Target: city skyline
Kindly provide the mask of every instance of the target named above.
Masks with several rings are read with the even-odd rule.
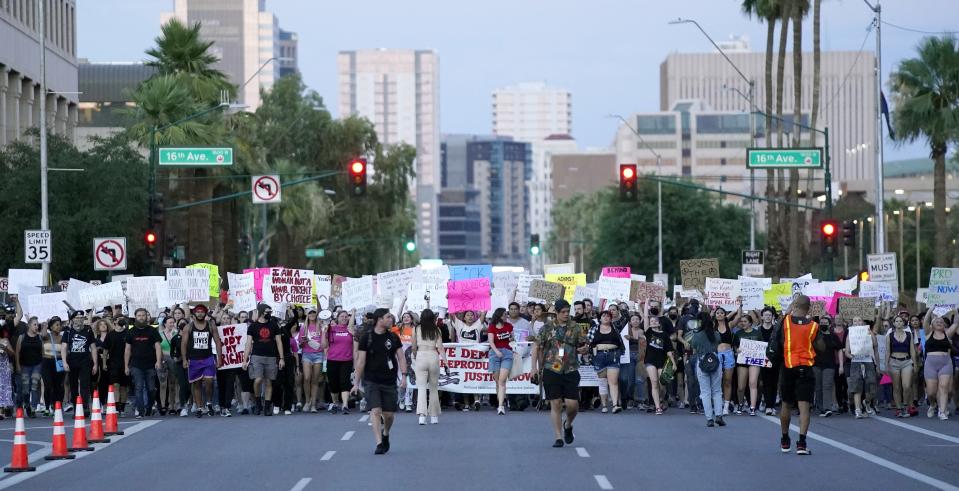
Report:
[[[644,8],[639,5],[614,5],[613,1],[586,11],[573,1],[558,1],[546,14],[533,4],[494,2],[470,13],[472,25],[496,25],[496,30],[462,30],[459,5],[428,1],[400,5],[379,1],[324,5],[322,9],[302,0],[268,1],[266,6],[284,21],[284,27],[299,33],[301,68],[305,83],[324,97],[327,107],[338,117],[336,55],[337,51],[380,47],[435,50],[444,61],[441,76],[441,131],[445,133],[486,133],[490,127],[489,96],[495,88],[532,80],[568,89],[576,100],[573,135],[582,147],[609,147],[616,132],[617,122],[603,117],[607,114],[656,111],[659,106],[658,66],[671,52],[709,52],[712,46],[693,26],[673,26],[666,23],[678,17],[697,19],[717,42],[735,34],[748,36],[753,51],[762,51],[766,26],[739,13],[739,2],[697,2],[693,5]],[[155,25],[160,13],[171,8],[172,0],[130,3],[116,0],[105,0],[78,8],[78,57],[99,61],[140,60],[160,30],[142,29],[142,25]],[[873,35],[863,42],[873,14],[860,2],[823,3],[822,50],[874,50]],[[929,0],[921,10],[902,3],[883,4],[886,22],[933,32],[959,24],[959,13],[948,0]],[[911,57],[922,35],[885,25],[883,32],[883,84],[892,68],[903,58]],[[887,140],[886,160],[926,156],[929,152],[922,142],[898,148]],[[357,23],[332,21],[370,10],[383,14],[365,20],[358,36]],[[807,21],[803,39],[806,50],[811,48],[811,29]],[[119,16],[128,20],[118,24],[108,20]],[[511,16],[498,15],[508,6]],[[431,29],[409,29],[428,24]],[[578,31],[589,36],[569,36]]]

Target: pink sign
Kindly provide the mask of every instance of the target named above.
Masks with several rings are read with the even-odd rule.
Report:
[[[601,276],[604,276],[614,278],[631,278],[631,267],[603,267]]]
[[[490,282],[488,278],[476,278],[478,279],[458,280],[452,280],[448,282],[448,312],[453,313],[468,311],[489,311],[491,307],[490,286]]]
[[[826,312],[832,316],[836,316],[837,312],[838,304],[838,299],[844,297],[853,297],[854,295],[847,294],[839,292],[835,292],[829,301],[826,305]]]
[[[259,303],[263,298],[262,291],[263,281],[265,277],[269,276],[274,268],[268,267],[263,268],[251,268],[242,270],[245,273],[254,273],[254,287],[256,299]]]

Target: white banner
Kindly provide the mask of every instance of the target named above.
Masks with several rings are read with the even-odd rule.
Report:
[[[159,313],[162,307],[168,307],[168,305],[161,306],[158,302],[158,290],[165,281],[164,277],[160,276],[151,276],[147,277],[131,277],[126,280],[127,309],[129,313],[133,314],[137,308],[145,308],[152,316],[156,317]]]
[[[740,349],[737,358],[737,363],[746,365],[763,367],[767,366],[766,350],[768,343],[766,342],[743,339],[740,342]]]
[[[348,278],[342,285],[342,298],[343,308],[349,312],[355,309],[360,310],[375,303],[373,277],[371,276],[365,276],[361,278]]]
[[[249,273],[237,274],[228,272],[229,296],[228,305],[231,311],[236,312],[251,311],[256,309],[255,287],[255,277],[253,272]]]
[[[171,299],[185,299],[184,302],[208,302],[210,298],[209,293],[209,270],[202,268],[168,268],[166,272],[167,286],[170,290],[168,296]]]
[[[493,374],[489,372],[488,351],[490,347],[486,344],[469,344],[448,343],[444,345],[447,360],[445,364],[441,363],[439,382],[439,390],[457,393],[484,394],[496,394],[496,385]],[[533,384],[529,381],[531,368],[531,358],[528,354],[522,358],[514,358],[514,364],[522,362],[522,373],[518,376],[510,379],[507,383],[507,394],[525,394],[534,395],[540,393],[539,386]],[[448,367],[448,373],[443,369]]]
[[[27,311],[28,316],[36,316],[41,323],[46,322],[53,316],[58,316],[62,320],[68,319],[68,307],[64,302],[67,298],[67,292],[28,295],[24,307]]]
[[[597,283],[597,296],[601,299],[620,301],[628,301],[629,297],[631,281],[630,278],[617,278],[602,276]]]
[[[108,306],[121,305],[125,303],[125,299],[122,284],[118,282],[112,282],[89,288],[83,290],[79,292],[80,308],[85,310],[88,309],[100,310]]]
[[[386,296],[393,297],[405,295],[409,285],[414,279],[422,276],[420,266],[406,269],[380,273],[376,274],[377,284],[377,294],[381,296]]]

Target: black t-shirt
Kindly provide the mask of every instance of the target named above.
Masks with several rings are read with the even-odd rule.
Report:
[[[364,377],[366,381],[386,385],[395,385],[397,380],[398,366],[396,353],[401,347],[401,341],[397,335],[388,331],[380,335],[374,330],[370,330],[369,333],[360,338],[359,350],[366,352],[366,359]]]
[[[20,366],[34,366],[39,364],[42,362],[43,354],[43,348],[42,341],[39,335],[33,336],[32,337],[25,333],[21,338],[20,343]]]
[[[150,326],[140,328],[135,327],[126,331],[126,344],[130,345],[131,354],[130,359],[130,366],[140,369],[149,369],[154,367],[157,361],[156,354],[156,343],[162,342],[157,329]]]
[[[253,341],[251,353],[253,356],[274,357],[278,357],[277,347],[275,337],[281,333],[276,321],[272,319],[265,323],[261,323],[257,321],[252,322],[249,327],[247,333],[251,336]]]
[[[673,345],[669,338],[669,334],[664,331],[657,332],[652,329],[647,329],[645,333],[647,340],[647,349],[645,353],[645,362],[653,365],[660,366],[665,363],[667,357],[667,353],[674,350]]]
[[[187,356],[189,360],[203,360],[213,356],[212,347],[214,341],[212,331],[215,327],[211,321],[207,320],[203,329],[199,329],[195,322],[191,324],[190,337],[187,343],[188,352]]]
[[[88,364],[92,366],[93,361],[90,354],[95,344],[95,336],[92,330],[89,326],[84,326],[80,329],[68,328],[62,338],[61,343],[66,345],[67,351],[67,362],[71,365],[84,365]]]
[[[108,364],[110,367],[123,368],[124,360],[124,355],[126,344],[126,338],[127,330],[120,331],[114,330],[110,330],[107,334],[105,339],[102,344],[108,355]]]

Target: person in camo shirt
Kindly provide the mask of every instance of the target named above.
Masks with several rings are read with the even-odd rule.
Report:
[[[556,438],[553,447],[557,448],[574,443],[573,423],[579,408],[579,354],[585,353],[588,348],[582,328],[570,319],[570,304],[564,300],[557,300],[554,305],[555,318],[548,320],[537,336],[530,338],[534,343],[532,372],[536,378],[536,383],[542,382],[546,398],[549,402],[551,419]],[[566,408],[564,422],[562,409],[564,404]]]

